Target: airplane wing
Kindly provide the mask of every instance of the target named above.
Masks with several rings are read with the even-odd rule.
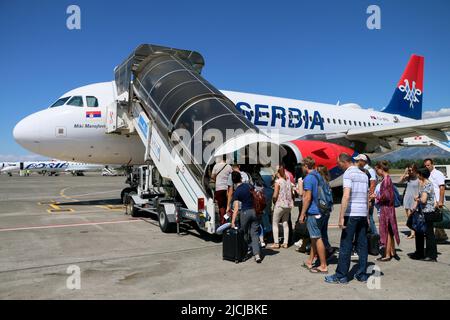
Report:
[[[436,140],[432,140],[432,143],[433,145],[438,147],[448,152],[450,152],[450,142],[440,142]]]
[[[445,133],[447,134],[448,141],[446,142],[441,142],[430,138],[426,136],[417,136],[409,138],[403,139],[402,143],[399,143],[403,146],[410,147],[422,147],[435,146],[440,148],[448,152],[450,152],[450,137],[449,133]]]
[[[445,131],[450,131],[450,116],[446,117],[443,117],[419,120],[414,120],[406,122],[380,126],[350,129],[345,132],[326,134],[327,140],[342,138],[346,138],[349,140],[362,141],[380,138],[383,139],[397,139],[420,135],[424,135],[437,142],[444,143],[448,141]]]

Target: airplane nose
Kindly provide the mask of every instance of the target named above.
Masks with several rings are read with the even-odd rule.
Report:
[[[16,142],[25,148],[31,151],[37,152],[39,148],[39,136],[38,123],[34,120],[33,114],[23,119],[18,123],[16,125],[13,130],[13,136]]]

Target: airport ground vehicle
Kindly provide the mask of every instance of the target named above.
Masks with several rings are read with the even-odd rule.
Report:
[[[229,99],[200,76],[200,71],[204,63],[202,56],[197,52],[150,45],[141,45],[120,65],[115,69],[115,79],[117,99],[107,107],[107,133],[112,134],[131,134],[137,132],[145,148],[145,165],[130,167],[127,178],[130,187],[123,190],[121,196],[126,206],[126,213],[136,216],[140,210],[158,215],[159,225],[163,232],[170,232],[182,223],[189,223],[210,234],[214,234],[218,225],[217,212],[213,197],[213,191],[208,187],[209,168],[217,156],[221,156],[255,146],[259,148],[263,143],[279,152],[279,146],[272,143],[270,137],[262,133],[237,110]],[[200,137],[202,152],[207,146],[201,134],[210,128],[217,130],[241,129],[243,132],[224,142],[207,158],[201,156],[196,159],[195,150],[196,137]],[[179,139],[179,129],[190,134],[191,140]],[[200,129],[194,125],[194,121],[201,122]]]
[[[435,169],[439,170],[440,171],[444,174],[445,180],[446,189],[450,189],[450,165],[435,165]]]

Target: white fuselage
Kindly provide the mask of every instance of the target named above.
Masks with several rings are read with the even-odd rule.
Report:
[[[68,92],[61,97],[83,97],[83,106],[68,105],[71,99],[66,99],[66,103],[59,106],[48,108],[30,115],[17,124],[14,130],[14,136],[17,142],[27,149],[39,154],[68,161],[108,164],[143,164],[145,149],[139,137],[135,135],[106,134],[107,106],[116,99],[114,82],[104,82],[81,87]],[[412,120],[408,118],[361,108],[356,105],[334,105],[252,94],[227,91],[222,91],[251,122],[261,129],[278,129],[281,134],[289,136],[292,140],[308,135],[342,132],[352,128],[360,128],[378,126]],[[98,102],[97,106],[91,106],[94,97]]]

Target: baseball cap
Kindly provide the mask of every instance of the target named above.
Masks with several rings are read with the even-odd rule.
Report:
[[[357,160],[362,160],[367,162],[368,160],[367,156],[363,154],[359,154],[358,156],[354,157],[354,160],[359,161]]]

